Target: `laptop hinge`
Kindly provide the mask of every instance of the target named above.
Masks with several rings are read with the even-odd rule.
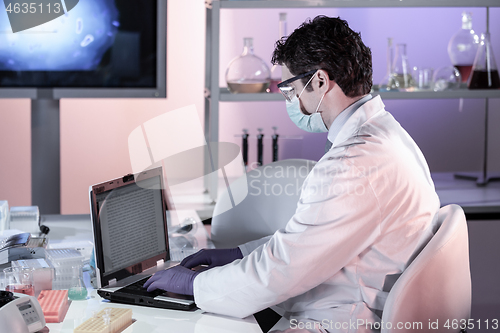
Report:
[[[164,264],[164,259],[161,259],[156,262],[157,267],[165,265]]]
[[[108,281],[108,286],[112,286],[116,285],[117,281],[117,279],[115,278],[112,279]]]

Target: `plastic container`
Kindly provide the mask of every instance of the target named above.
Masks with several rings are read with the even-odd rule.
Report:
[[[10,208],[10,229],[18,229],[23,231],[32,233],[36,233],[40,232],[39,225],[40,214],[38,206],[18,206]]]
[[[55,272],[55,277],[53,281],[52,288],[56,290],[61,289],[67,289],[71,288],[73,280],[73,272],[74,266],[78,266],[83,267],[83,263],[84,257],[80,252],[74,249],[45,249],[46,255],[46,259],[51,263],[54,268]]]

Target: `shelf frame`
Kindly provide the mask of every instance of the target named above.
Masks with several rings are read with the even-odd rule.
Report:
[[[273,93],[249,94],[232,94],[224,87],[219,87],[220,31],[220,9],[242,9],[297,8],[386,8],[390,7],[397,8],[428,7],[485,7],[487,11],[487,30],[489,30],[489,7],[500,7],[500,0],[365,0],[233,0],[205,0],[206,14],[206,38],[205,89],[205,135],[207,143],[219,141],[219,102],[260,102],[283,101],[283,97],[279,94]],[[500,90],[474,90],[461,89],[441,92],[426,91],[404,92],[374,92],[373,95],[379,95],[384,99],[479,99],[500,98]],[[214,204],[217,197],[217,172],[212,172],[210,161],[218,161],[218,151],[214,150],[210,156],[205,156],[204,168],[205,174],[204,185]],[[486,155],[484,159],[483,178],[488,179],[486,171]],[[487,148],[487,136],[484,144]],[[488,111],[486,108],[486,122]]]
[[[441,0],[248,0],[244,1],[226,0],[211,0],[210,3],[220,2],[219,7],[223,9],[268,8],[291,8],[322,7],[345,8],[386,8],[391,7],[395,8],[416,7],[500,7],[498,0]]]
[[[471,99],[500,98],[500,90],[479,90],[457,89],[458,90],[440,91],[438,92],[432,91],[394,92],[385,92],[375,91],[370,94],[375,95],[380,95],[383,100],[406,99],[404,100],[413,99],[461,99],[459,98]],[[241,94],[235,94],[231,93],[224,87],[219,87],[219,101],[224,102],[240,102],[261,101],[263,102],[278,101],[284,102],[284,97],[279,93],[263,93]]]

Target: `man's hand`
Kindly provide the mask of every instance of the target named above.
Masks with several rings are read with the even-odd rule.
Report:
[[[234,248],[230,249],[204,249],[192,255],[187,257],[182,261],[180,265],[190,269],[191,268],[201,265],[207,265],[209,269],[218,266],[222,266],[232,262],[237,259],[242,259],[243,257],[240,248]]]
[[[149,292],[159,289],[180,294],[193,295],[193,285],[195,277],[202,271],[196,272],[181,266],[176,266],[165,270],[156,272],[152,277],[147,280],[143,286]]]

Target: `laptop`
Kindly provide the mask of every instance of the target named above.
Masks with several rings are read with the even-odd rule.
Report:
[[[159,167],[133,175],[131,174],[90,187],[90,201],[92,226],[95,249],[96,274],[99,296],[114,302],[161,308],[183,310],[190,310],[196,307],[193,297],[159,290],[147,292],[142,286],[149,277],[157,271],[171,268],[179,263],[170,260],[169,244],[167,228],[167,203],[166,192],[163,185],[163,168]]]

